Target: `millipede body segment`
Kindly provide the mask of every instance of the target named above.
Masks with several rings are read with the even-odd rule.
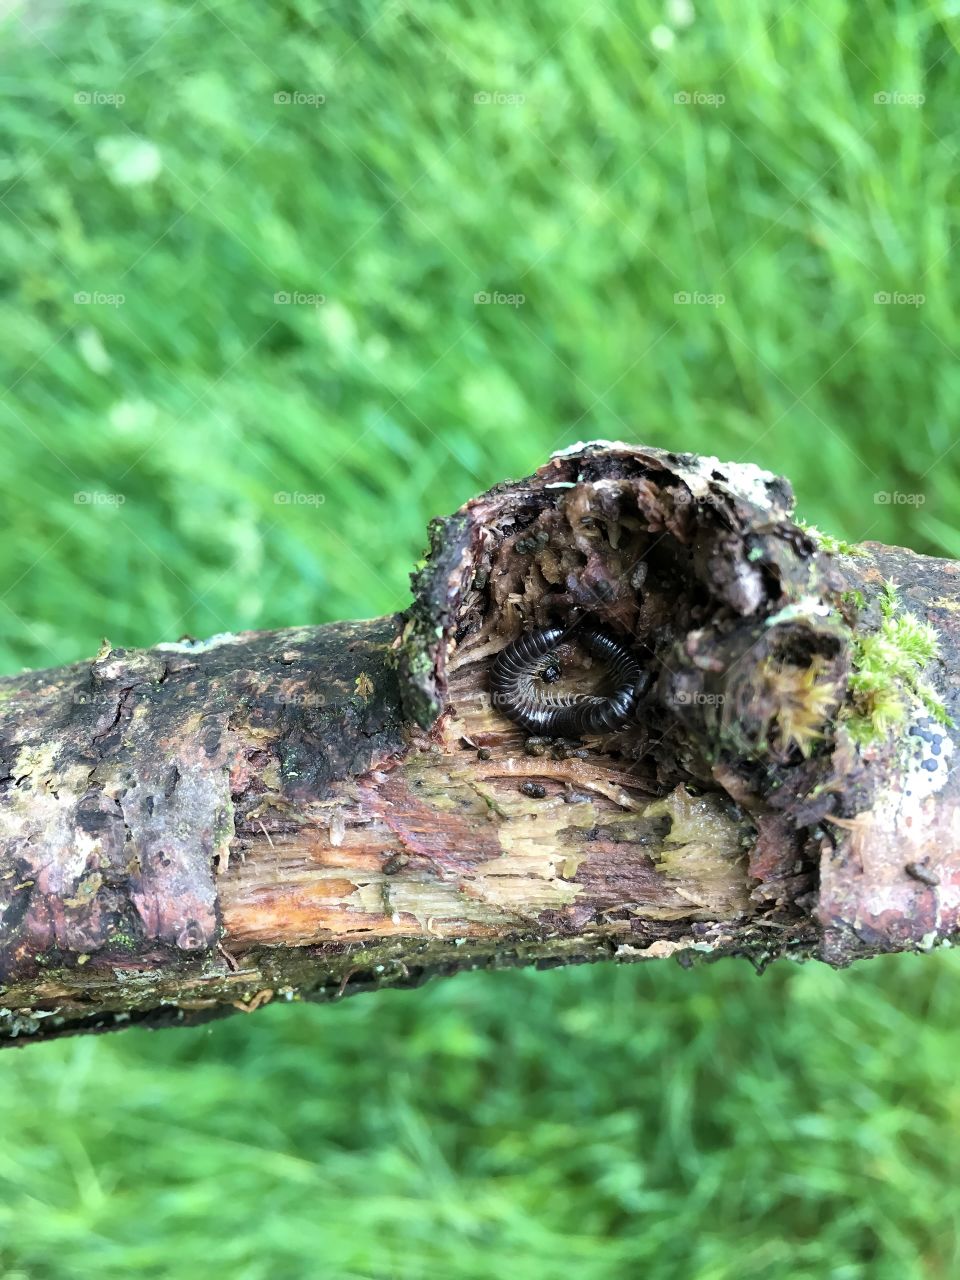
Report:
[[[569,628],[549,627],[529,631],[501,650],[493,661],[490,678],[493,705],[528,730],[553,736],[576,736],[613,730],[627,722],[634,710],[638,699],[649,683],[650,676],[631,653],[615,639],[596,627],[576,628],[576,640],[589,654],[600,659],[608,668],[615,690],[609,695],[585,694],[549,694],[541,686],[556,679],[557,661],[544,662],[569,632]]]

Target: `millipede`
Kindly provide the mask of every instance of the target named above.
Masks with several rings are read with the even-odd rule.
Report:
[[[514,721],[530,731],[547,735],[576,737],[610,731],[623,725],[630,719],[639,698],[649,684],[650,676],[633,654],[606,632],[592,626],[577,628],[576,639],[587,652],[604,663],[615,687],[611,694],[551,694],[541,687],[560,678],[560,668],[553,653],[571,629],[556,626],[531,630],[498,652],[491,666],[490,682],[493,705]]]

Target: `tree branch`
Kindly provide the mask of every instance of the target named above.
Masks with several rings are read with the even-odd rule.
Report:
[[[623,445],[591,444],[558,455],[528,480],[498,487],[431,528],[431,549],[408,612],[394,617],[101,653],[92,661],[0,680],[0,1040],[20,1043],[81,1031],[193,1022],[278,999],[327,999],[475,967],[737,954],[760,966],[785,953],[839,965],[884,951],[928,948],[956,933],[960,908],[960,822],[952,724],[960,701],[958,564],[888,547],[841,548],[793,523],[790,486],[756,468]],[[531,627],[566,627],[559,655],[567,691],[595,691],[603,675],[575,641],[579,618],[601,625],[649,669],[653,683],[625,725],[582,741],[533,742],[490,698],[489,665],[496,652]]]

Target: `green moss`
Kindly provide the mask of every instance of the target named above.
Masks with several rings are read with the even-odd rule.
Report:
[[[845,555],[857,557],[865,557],[868,553],[860,546],[822,531],[818,527],[803,520],[797,520],[797,525],[825,551],[835,555]]]
[[[138,950],[142,944],[142,940],[135,931],[119,928],[108,935],[106,947],[111,952],[128,952],[132,953]]]
[[[845,718],[847,728],[857,742],[864,746],[879,741],[905,722],[918,702],[941,724],[952,726],[944,704],[930,683],[923,678],[924,669],[939,656],[939,642],[934,628],[900,605],[895,583],[887,581],[883,586],[878,601],[881,617],[880,627],[872,634],[853,637],[853,670],[849,683],[852,699]]]

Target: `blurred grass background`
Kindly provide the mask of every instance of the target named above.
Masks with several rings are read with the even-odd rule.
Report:
[[[958,6],[657,0],[520,8],[506,1],[236,5],[150,0],[129,4],[0,1],[0,293],[4,535],[0,542],[0,671],[88,657],[105,635],[122,644],[377,614],[403,606],[428,519],[580,438],[620,438],[758,462],[793,479],[803,515],[831,531],[960,557],[957,320]],[[745,964],[485,975],[326,1009],[277,1008],[198,1031],[52,1044],[0,1059],[0,1272],[5,1278],[192,1277],[205,1262],[232,1277],[419,1278],[808,1277],[940,1280],[960,1274],[960,1108],[957,961],[947,955],[896,958],[842,974],[781,964],[758,982]],[[475,303],[495,291],[524,301]]]

